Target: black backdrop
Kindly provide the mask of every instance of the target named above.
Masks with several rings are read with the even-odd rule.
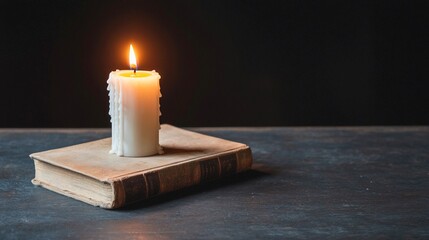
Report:
[[[429,124],[428,100],[429,54],[429,1],[240,1],[194,1],[4,1],[0,2],[1,58],[0,127],[109,127],[107,86],[106,81],[111,70],[128,68],[127,58],[129,43],[133,43],[139,56],[139,67],[148,70],[156,69],[162,76],[161,122],[184,126],[336,125],[402,125]]]

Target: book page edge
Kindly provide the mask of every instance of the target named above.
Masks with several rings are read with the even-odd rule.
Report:
[[[92,199],[86,197],[66,190],[63,190],[47,183],[34,178],[31,181],[33,185],[40,186],[47,189],[65,196],[84,202],[91,205],[107,209],[111,209],[112,207],[112,203],[107,203],[96,201]]]

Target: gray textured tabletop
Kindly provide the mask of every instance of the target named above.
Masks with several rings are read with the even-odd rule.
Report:
[[[283,128],[194,128],[193,130],[211,135],[245,143],[252,147],[254,158],[253,170],[234,177],[170,194],[120,210],[108,210],[100,209],[32,185],[30,181],[34,176],[34,166],[28,155],[31,153],[108,137],[110,130],[52,130],[0,129],[0,239],[148,239],[255,239],[316,238],[429,238],[429,127],[323,127],[319,128],[287,127]]]

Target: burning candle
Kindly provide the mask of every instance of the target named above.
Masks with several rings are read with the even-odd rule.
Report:
[[[159,136],[160,122],[159,124],[160,109],[159,98],[161,97],[159,81],[160,76],[155,70],[149,71],[137,70],[137,62],[133,47],[130,44],[130,53],[129,57],[131,70],[120,70],[112,71],[109,75],[108,83],[109,99],[110,106],[109,113],[111,117],[112,131],[112,145],[110,153],[113,153],[119,156],[137,157],[154,155],[162,152],[159,142]]]

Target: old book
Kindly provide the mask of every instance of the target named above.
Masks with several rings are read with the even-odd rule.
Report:
[[[250,169],[252,164],[252,156],[250,148],[244,144],[205,135],[182,129],[169,125],[162,125],[160,132],[160,142],[165,154],[146,157],[120,157],[109,153],[111,145],[111,138],[103,139],[67,147],[31,154],[30,157],[34,160],[35,168],[35,176],[32,183],[56,192],[99,207],[111,209],[118,208],[162,194],[223,177]]]

